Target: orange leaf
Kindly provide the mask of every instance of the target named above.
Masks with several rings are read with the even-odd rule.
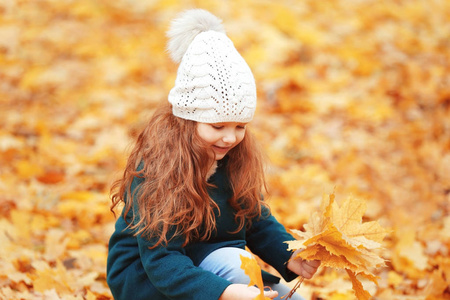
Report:
[[[48,170],[43,174],[37,177],[37,180],[45,184],[55,184],[60,182],[64,180],[65,176],[65,175],[63,172],[54,170]]]
[[[365,291],[361,283],[356,277],[355,273],[349,270],[346,270],[352,282],[352,286],[356,296],[359,300],[368,300],[372,297],[371,296],[366,290]]]
[[[253,300],[263,300],[270,299],[265,297],[264,296],[264,286],[261,273],[261,270],[256,260],[252,258],[250,258],[240,255],[241,261],[241,268],[246,272],[244,273],[250,277],[250,281],[249,286],[257,286],[260,290],[260,294]]]

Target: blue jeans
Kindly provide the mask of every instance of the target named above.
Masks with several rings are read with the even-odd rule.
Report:
[[[221,248],[211,253],[201,262],[200,267],[213,273],[233,283],[249,284],[250,279],[240,267],[241,263],[240,255],[251,257],[253,256],[248,252],[239,248],[229,247]],[[280,300],[281,297],[289,293],[291,289],[285,285],[280,283],[277,284],[264,282],[264,285],[278,292],[278,297],[274,300]],[[294,294],[289,300],[306,300],[298,294]]]

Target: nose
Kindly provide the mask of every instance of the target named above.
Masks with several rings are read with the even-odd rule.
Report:
[[[222,140],[223,142],[229,144],[233,144],[235,143],[237,139],[236,137],[236,133],[234,129],[229,129],[225,131],[224,132],[224,136],[223,134]]]

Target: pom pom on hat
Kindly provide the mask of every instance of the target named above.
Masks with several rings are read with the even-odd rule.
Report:
[[[178,18],[173,21],[170,29],[167,34],[169,38],[168,49],[173,60],[180,63],[174,85],[169,94],[168,99],[172,106],[173,114],[178,117],[204,123],[239,122],[249,122],[253,117],[256,107],[256,84],[251,70],[225,33],[221,20],[205,10],[195,9],[183,12]]]
[[[171,23],[170,30],[166,33],[169,40],[167,48],[173,61],[177,63],[181,62],[183,56],[191,43],[199,33],[211,30],[224,33],[226,32],[222,24],[222,20],[221,20],[206,10],[200,9],[192,9],[180,14],[178,18],[174,19]]]

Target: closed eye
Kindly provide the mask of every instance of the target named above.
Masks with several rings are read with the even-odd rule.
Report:
[[[218,123],[213,124],[215,123],[211,124],[211,128],[212,127],[217,130],[220,130],[226,127],[230,127],[234,125],[220,124],[221,123],[217,124]],[[235,128],[240,129],[245,129],[247,124],[243,124],[245,123],[241,124],[237,124],[235,127]]]

